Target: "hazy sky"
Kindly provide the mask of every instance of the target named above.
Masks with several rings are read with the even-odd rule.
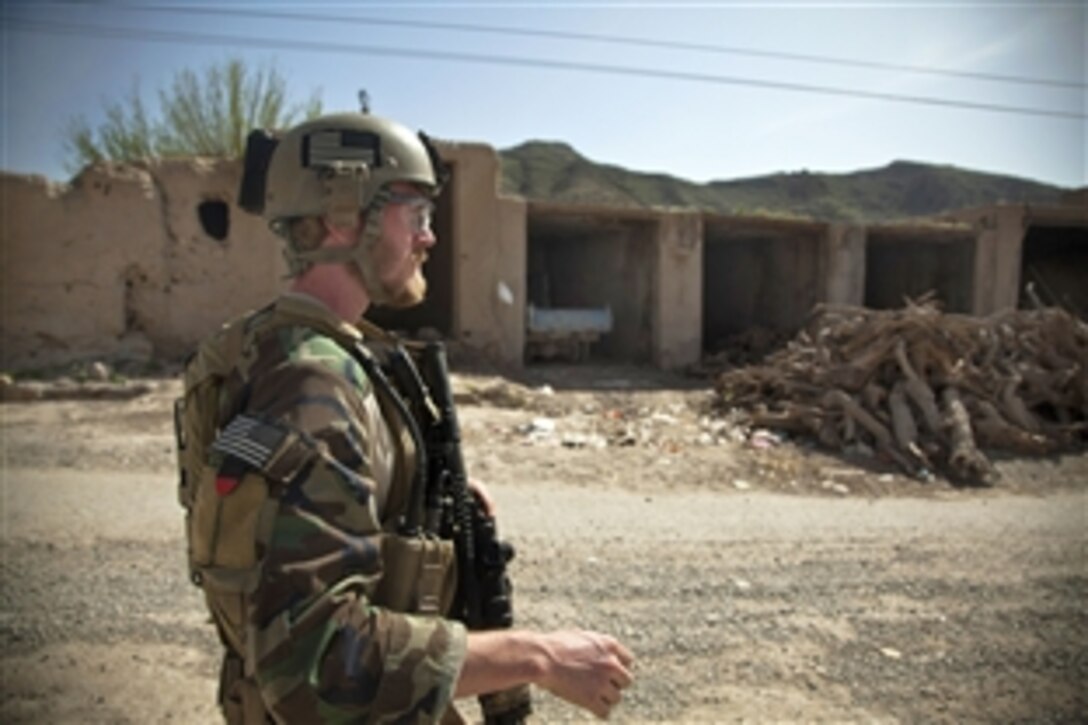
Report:
[[[355,109],[359,88],[368,90],[373,110],[444,139],[482,141],[501,149],[532,139],[563,140],[594,161],[703,181],[805,170],[842,173],[905,159],[1018,176],[1068,187],[1087,184],[1086,2],[750,2],[648,3],[616,2],[176,3],[25,3],[2,1],[2,169],[64,178],[61,132],[76,113],[100,121],[103,101],[122,99],[136,84],[151,105],[177,71],[240,56],[253,66],[272,62],[299,101],[319,88],[326,110]],[[577,34],[612,40],[562,37]]]

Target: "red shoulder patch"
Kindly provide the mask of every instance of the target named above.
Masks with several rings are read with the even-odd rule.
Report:
[[[233,492],[233,490],[240,484],[240,478],[221,474],[217,476],[215,484],[217,493],[221,496],[226,496]]]

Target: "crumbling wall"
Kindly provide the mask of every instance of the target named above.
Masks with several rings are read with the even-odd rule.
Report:
[[[455,176],[449,201],[451,210],[451,237],[437,243],[451,245],[453,258],[452,303],[452,336],[465,347],[474,350],[495,361],[511,365],[520,365],[524,346],[526,306],[525,278],[526,258],[526,204],[524,200],[499,196],[500,164],[498,154],[491,147],[477,143],[454,143],[446,141],[438,144],[440,155],[452,164]]]
[[[86,358],[122,359],[179,358],[229,316],[255,306],[273,293],[285,271],[276,240],[261,220],[243,214],[232,204],[240,173],[237,163],[190,160],[132,165],[104,164],[88,167],[69,184],[52,184],[39,177],[0,174],[0,190],[4,211],[2,238],[0,333],[3,369],[42,368]]]
[[[443,142],[439,149],[453,166],[455,179],[437,215],[441,249],[433,271],[442,276],[430,312],[441,332],[494,360],[518,366],[525,348],[526,310],[535,280],[546,277],[554,288],[545,292],[537,304],[612,307],[615,330],[595,348],[600,357],[672,367],[689,363],[727,337],[763,327],[782,335],[794,331],[819,301],[898,307],[902,297],[935,286],[949,310],[986,314],[1017,305],[1022,265],[1036,267],[1053,256],[1082,268],[1088,217],[1081,206],[1042,208],[1006,205],[948,215],[960,224],[927,230],[922,226],[838,227],[816,221],[547,204],[499,196],[499,156],[487,145]],[[6,370],[48,367],[79,359],[180,359],[224,320],[268,301],[282,286],[286,271],[278,241],[262,219],[243,213],[234,203],[241,171],[239,163],[198,159],[89,167],[69,184],[51,184],[41,178],[0,173],[0,367]],[[1068,292],[1082,278],[1063,268]],[[1031,229],[1031,248],[1022,259],[1026,229]]]
[[[242,165],[235,161],[188,159],[136,164],[90,166],[69,184],[51,184],[40,178],[0,174],[4,216],[0,240],[2,367],[10,370],[49,367],[81,359],[180,359],[225,320],[267,302],[281,289],[287,271],[278,241],[263,219],[247,214],[235,205]],[[442,332],[503,362],[520,362],[524,334],[525,202],[498,197],[498,156],[485,145],[441,143],[440,150],[453,164],[457,177],[438,215],[442,278],[436,286]]]
[[[267,303],[279,290],[287,273],[279,239],[268,229],[265,220],[242,211],[235,203],[242,167],[236,162],[193,161],[158,165],[152,172],[159,186],[161,203],[161,245],[164,274],[155,280],[157,287],[151,315],[156,324],[147,331],[158,355],[170,358],[184,356],[198,342],[228,318]],[[223,227],[206,226],[208,207],[220,210],[215,214],[224,221]]]
[[[131,307],[144,301],[145,280],[162,275],[161,256],[147,252],[159,246],[154,236],[141,230],[158,229],[158,193],[149,175],[135,168],[107,169],[89,169],[69,186],[52,184],[39,177],[0,176],[0,190],[4,211],[0,284],[4,292],[0,329],[3,341],[2,362],[4,369],[55,365],[81,356],[108,356],[118,353],[147,355],[150,342],[137,329],[146,312]]]

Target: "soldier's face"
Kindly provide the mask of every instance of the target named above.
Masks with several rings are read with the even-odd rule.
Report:
[[[409,184],[397,184],[392,186],[393,198],[382,208],[382,237],[372,250],[371,255],[376,275],[390,306],[403,307],[415,305],[424,299],[427,285],[421,268],[427,258],[427,251],[438,241],[430,227],[431,205],[430,199],[420,193]]]

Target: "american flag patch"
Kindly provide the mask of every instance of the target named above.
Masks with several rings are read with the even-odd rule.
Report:
[[[281,427],[255,417],[243,414],[235,417],[222,431],[212,446],[213,451],[236,458],[259,470],[265,470],[288,436],[288,431]]]

